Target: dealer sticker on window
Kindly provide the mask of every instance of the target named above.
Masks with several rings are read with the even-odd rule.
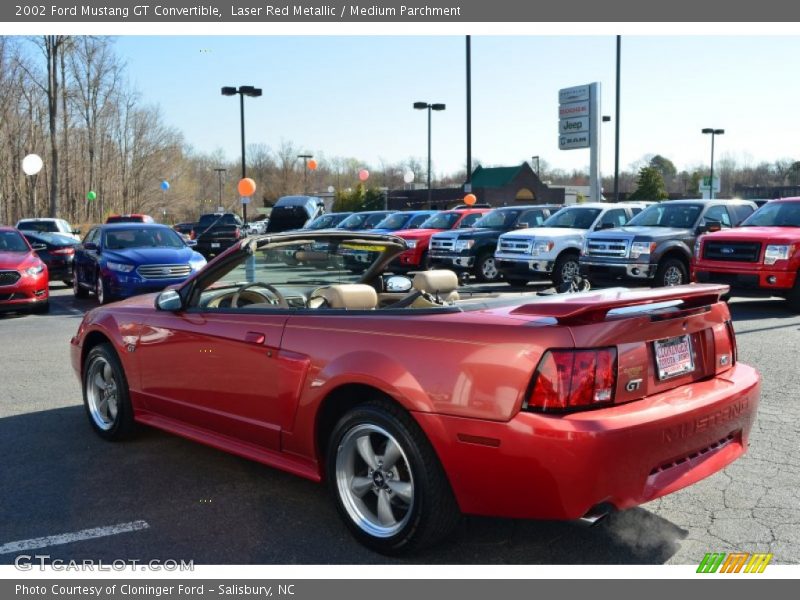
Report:
[[[694,365],[691,338],[689,334],[685,334],[680,336],[655,341],[654,346],[659,379],[666,379],[694,371]]]

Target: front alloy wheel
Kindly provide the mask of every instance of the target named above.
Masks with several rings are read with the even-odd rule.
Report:
[[[386,554],[396,554],[435,543],[448,534],[457,524],[460,514],[442,466],[425,435],[410,415],[399,406],[386,400],[373,400],[357,406],[342,417],[331,433],[326,459],[326,473],[337,508],[354,536],[370,548]]]
[[[122,366],[112,346],[107,343],[97,345],[91,349],[86,358],[83,373],[82,383],[85,408],[91,424],[95,431],[103,438],[113,440],[126,436],[133,429],[133,412],[130,402],[127,383]]]
[[[496,265],[494,256],[491,254],[486,254],[479,257],[477,261],[477,266],[476,275],[479,280],[483,282],[493,282],[499,278],[499,272]]]

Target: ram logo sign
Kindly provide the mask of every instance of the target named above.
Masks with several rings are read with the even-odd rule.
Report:
[[[697,573],[740,573],[740,572],[753,574],[757,573],[762,574],[773,557],[772,553],[732,553],[728,554],[724,553],[707,553],[697,568]]]

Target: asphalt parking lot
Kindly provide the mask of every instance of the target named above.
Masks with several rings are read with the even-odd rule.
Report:
[[[18,553],[9,543],[126,523],[143,522],[136,530],[94,539],[46,545],[27,554],[49,554],[52,559],[155,559],[194,560],[197,564],[388,563],[397,561],[368,551],[353,540],[338,517],[324,487],[159,431],[143,428],[131,442],[106,443],[93,433],[84,414],[79,383],[71,370],[67,347],[84,311],[95,305],[92,299],[78,301],[60,284],[53,284],[52,313],[42,316],[0,315],[0,564],[10,564]],[[629,511],[616,514],[590,529],[573,524],[467,517],[455,537],[446,544],[401,561],[414,563],[591,564],[697,564],[706,552],[772,552],[774,563],[800,563],[800,378],[797,373],[800,344],[800,316],[789,311],[781,300],[734,299],[731,303],[738,339],[740,360],[756,366],[763,376],[762,399],[748,454],[722,472],[678,493]]]

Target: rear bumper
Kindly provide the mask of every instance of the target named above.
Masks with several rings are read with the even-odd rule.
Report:
[[[425,413],[413,413],[438,453],[463,513],[517,518],[578,519],[599,503],[609,503],[619,510],[632,507],[684,488],[722,469],[746,452],[750,430],[755,418],[760,389],[760,378],[753,368],[739,363],[734,368],[710,380],[689,384],[648,398],[608,408],[560,416],[521,412],[508,422],[492,422]]]
[[[219,240],[214,242],[208,241],[198,241],[197,245],[193,249],[206,257],[212,256],[220,254],[237,243],[240,240]]]
[[[784,292],[793,288],[797,277],[795,271],[746,268],[739,264],[732,268],[707,265],[700,263],[692,266],[692,277],[694,281],[704,283],[724,283],[730,285],[732,289],[773,291]]]

